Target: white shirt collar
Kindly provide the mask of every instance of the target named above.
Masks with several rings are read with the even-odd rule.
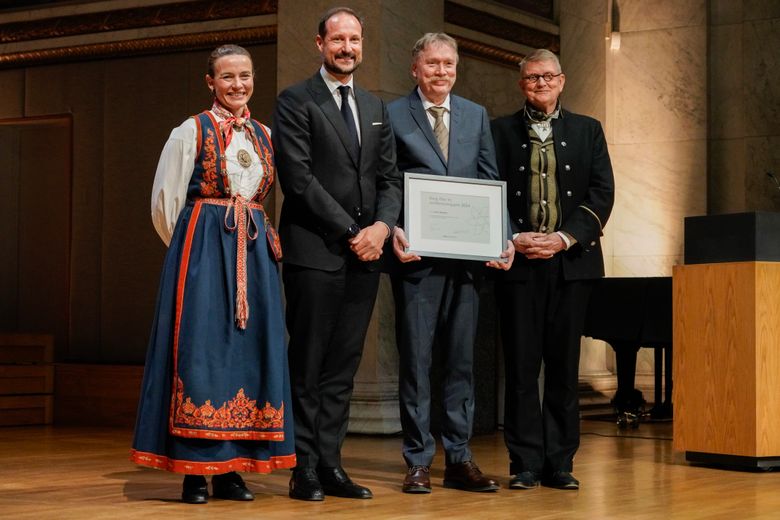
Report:
[[[354,87],[353,82],[354,78],[351,74],[347,84],[343,83],[334,77],[331,73],[327,71],[323,65],[320,70],[320,74],[329,90],[331,94],[336,95],[338,86],[347,85],[351,88],[350,89],[351,96],[354,96]]]
[[[436,106],[440,106],[445,108],[450,113],[450,94],[448,94],[444,101],[441,104],[437,105],[432,102],[423,94],[421,90],[418,85],[417,92],[420,97],[421,101],[422,101],[423,107],[426,111],[431,107]]]

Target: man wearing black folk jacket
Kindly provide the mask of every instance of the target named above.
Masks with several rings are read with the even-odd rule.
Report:
[[[579,483],[572,473],[573,459],[579,445],[578,371],[580,342],[592,281],[605,275],[600,237],[612,209],[614,194],[613,174],[603,131],[599,122],[591,118],[569,112],[561,107],[559,99],[565,80],[557,56],[541,48],[528,55],[521,63],[520,87],[526,99],[523,107],[515,114],[497,119],[492,124],[499,174],[508,184],[508,205],[516,254],[511,271],[499,273],[496,288],[506,366],[505,439],[510,457],[510,488],[527,489],[542,485],[563,489],[579,489]],[[545,369],[543,402],[540,407],[537,380],[543,360]]]

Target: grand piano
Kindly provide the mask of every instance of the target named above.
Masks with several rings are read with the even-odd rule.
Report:
[[[641,277],[627,278],[601,278],[596,282],[590,300],[583,335],[607,342],[615,350],[616,358],[618,387],[613,401],[619,426],[638,426],[645,402],[641,392],[635,388],[636,363],[638,350],[643,347],[654,348],[655,374],[654,404],[649,416],[654,419],[672,419],[672,277]],[[661,380],[665,372],[665,381]]]

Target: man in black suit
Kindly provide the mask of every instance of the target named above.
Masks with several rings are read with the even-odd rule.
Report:
[[[508,185],[508,205],[517,255],[512,269],[499,275],[496,286],[506,367],[505,438],[510,457],[511,489],[527,489],[542,485],[563,489],[578,489],[579,483],[572,475],[573,459],[579,444],[578,371],[581,337],[592,281],[604,275],[600,236],[612,209],[614,194],[613,174],[603,131],[599,121],[561,109],[559,98],[565,82],[558,58],[550,51],[540,49],[528,55],[521,63],[520,86],[526,98],[524,107],[513,115],[496,119],[492,125],[499,173]],[[544,364],[544,392],[541,407],[537,382],[543,360]]]
[[[399,376],[399,396],[403,433],[403,457],[409,467],[401,489],[407,493],[431,493],[430,467],[435,454],[435,442],[431,430],[431,371],[433,344],[436,337],[442,351],[444,378],[441,436],[445,454],[444,486],[470,491],[496,491],[499,487],[495,481],[485,476],[473,461],[469,443],[472,433],[474,408],[473,357],[479,302],[478,288],[483,267],[479,262],[459,259],[423,258],[405,250],[409,245],[401,225],[394,230],[393,251],[388,257],[396,306],[397,340],[400,361]],[[453,177],[494,180],[498,178],[488,115],[484,107],[451,93],[457,77],[458,54],[456,41],[445,33],[426,33],[413,47],[411,72],[418,85],[410,94],[389,104],[388,109],[395,137],[399,170]],[[486,264],[494,268],[509,269],[515,250],[507,240],[506,262],[491,261]]]
[[[284,197],[279,228],[284,255],[283,277],[287,304],[287,325],[290,336],[289,355],[297,460],[290,483],[289,497],[305,500],[323,500],[325,494],[353,498],[372,498],[371,490],[352,482],[341,466],[340,452],[348,426],[349,401],[378,287],[379,273],[373,266],[396,222],[401,203],[400,178],[396,167],[392,132],[383,101],[362,89],[354,87],[352,74],[362,61],[362,20],[349,8],[335,8],[324,14],[315,40],[324,64],[314,76],[283,91],[278,98],[273,128],[276,163]]]

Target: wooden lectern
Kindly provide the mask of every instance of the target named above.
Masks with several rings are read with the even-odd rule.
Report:
[[[780,214],[756,212],[742,214],[687,218],[685,224],[685,265],[675,266],[673,271],[674,417],[674,449],[685,452],[686,460],[699,463],[758,468],[780,467]]]

